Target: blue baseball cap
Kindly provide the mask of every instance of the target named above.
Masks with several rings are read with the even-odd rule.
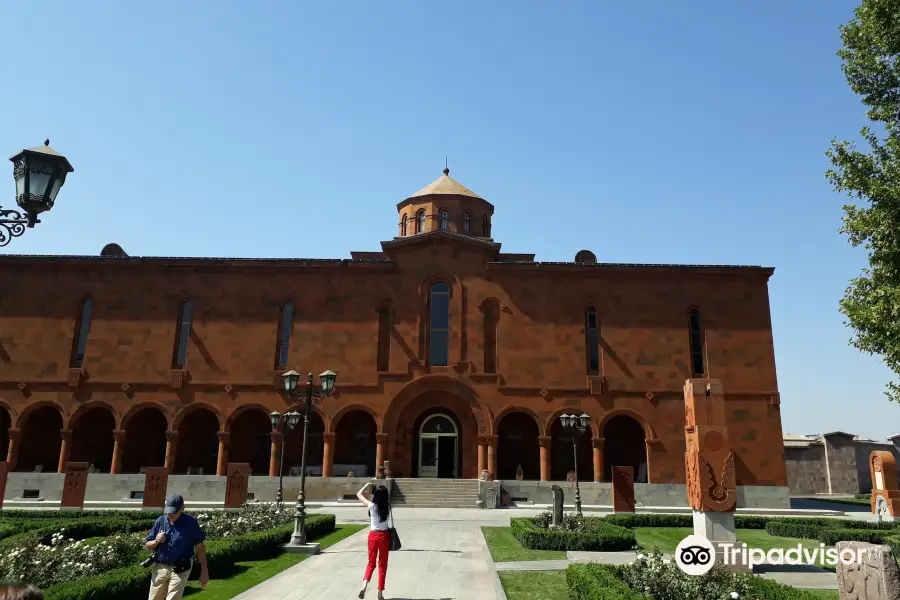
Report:
[[[165,514],[172,514],[176,513],[184,508],[184,500],[182,496],[178,494],[173,494],[167,497],[165,506],[164,510]]]

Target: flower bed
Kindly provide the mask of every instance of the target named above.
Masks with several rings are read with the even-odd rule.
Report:
[[[821,598],[812,592],[780,584],[754,575],[729,572],[719,564],[705,575],[697,577],[684,574],[674,562],[668,561],[659,554],[655,553],[648,556],[640,555],[636,561],[626,566],[617,566],[593,564],[572,564],[565,570],[570,600],[738,600],[743,598],[758,600],[817,600]]]
[[[538,550],[610,551],[633,549],[636,544],[634,532],[624,527],[605,522],[600,518],[583,518],[571,515],[564,515],[563,523],[558,527],[551,530],[547,512],[534,518],[512,518],[510,524],[510,531],[524,548]]]

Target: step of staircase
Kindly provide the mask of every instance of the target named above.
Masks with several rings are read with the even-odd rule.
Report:
[[[391,503],[397,506],[432,508],[471,508],[476,506],[478,499],[479,480],[439,479],[395,479],[391,496]]]

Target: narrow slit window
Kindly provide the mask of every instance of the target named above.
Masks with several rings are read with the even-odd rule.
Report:
[[[436,283],[430,287],[428,333],[428,364],[434,366],[447,366],[449,361],[449,334],[450,288],[446,283]]]
[[[380,373],[389,371],[390,359],[390,353],[392,322],[392,312],[389,304],[380,308],[378,312],[378,335],[377,358],[377,369]]]
[[[440,231],[449,231],[449,212],[445,210],[441,210],[439,218],[439,225]]]
[[[485,214],[482,219],[482,237],[491,237],[491,226],[489,217]]]
[[[596,309],[591,307],[586,310],[585,317],[585,330],[587,354],[587,370],[589,375],[598,375],[600,370],[599,331]]]
[[[93,306],[93,299],[87,299],[83,302],[76,326],[71,364],[71,368],[82,368],[85,355],[87,342],[90,331]]]
[[[497,373],[497,342],[499,322],[499,307],[496,302],[490,302],[485,306],[484,315],[484,369],[485,373]]]
[[[290,343],[294,321],[294,305],[289,302],[282,306],[280,321],[277,365],[279,368],[288,366]]]
[[[691,309],[689,313],[689,324],[690,346],[692,370],[694,376],[701,376],[705,374],[705,370],[704,342],[699,309]]]
[[[471,225],[471,215],[469,212],[465,212],[463,219],[463,229],[466,234],[470,233]]]
[[[401,221],[401,236],[405,236],[407,235],[408,227],[408,219],[407,215],[404,214]]]
[[[176,343],[176,350],[173,364],[173,368],[179,369],[185,367],[186,361],[187,349],[191,331],[192,321],[193,304],[190,300],[183,303],[180,314]]]

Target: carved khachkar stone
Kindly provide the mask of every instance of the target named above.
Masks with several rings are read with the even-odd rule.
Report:
[[[164,467],[150,467],[146,469],[144,490],[142,506],[145,509],[161,509],[165,504],[167,488],[168,469]]]
[[[5,493],[8,475],[8,462],[0,462],[0,509],[3,505],[3,500]]]
[[[872,512],[878,517],[879,521],[891,521],[896,517],[900,517],[900,485],[898,479],[896,462],[892,453],[887,451],[873,451],[870,455],[870,470],[873,488],[872,487],[871,504]]]
[[[500,494],[500,490],[492,486],[486,489],[486,496],[485,505],[487,509],[497,509],[499,505]]]
[[[562,524],[563,518],[564,497],[564,493],[561,487],[557,485],[552,485],[550,489],[552,494],[552,509],[551,526],[554,527]]]
[[[723,388],[719,380],[687,379],[684,390],[685,404],[686,465],[688,500],[691,507],[696,510],[710,512],[734,512],[736,505],[736,484],[734,458],[728,435]]]
[[[226,489],[226,494],[224,508],[240,508],[246,501],[247,493],[251,469],[249,463],[229,463],[227,468]]]
[[[862,561],[858,563],[855,559],[847,564],[839,560],[836,566],[839,588],[840,600],[900,600],[900,570],[889,547],[861,542],[838,542],[837,548],[840,557],[842,552],[852,553],[855,558],[858,552],[862,550]]]
[[[614,512],[635,513],[635,501],[634,478],[633,467],[628,466],[626,467],[612,467],[612,477],[613,499]]]
[[[69,462],[66,466],[65,478],[64,480],[60,508],[65,509],[83,509],[88,473],[89,464],[85,462]]]

